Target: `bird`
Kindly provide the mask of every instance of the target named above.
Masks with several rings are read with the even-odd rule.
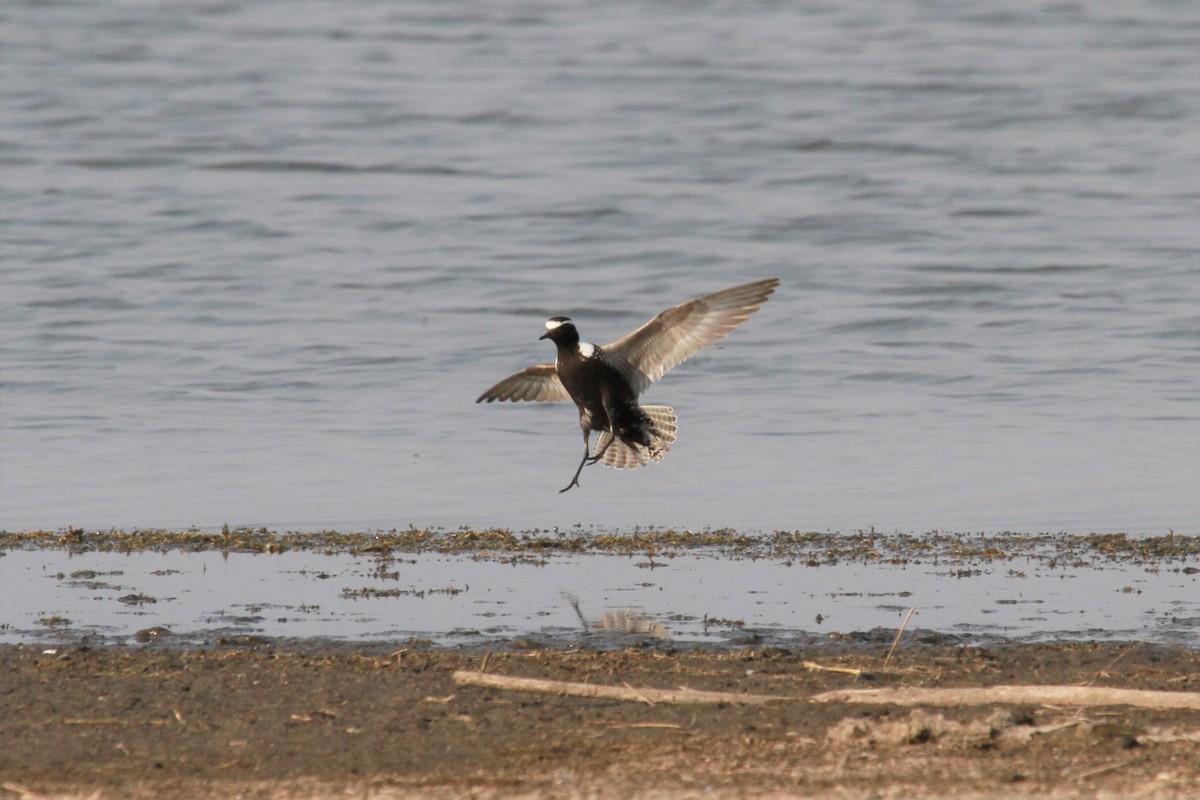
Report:
[[[749,318],[780,284],[777,278],[769,278],[714,292],[667,309],[640,327],[608,345],[600,346],[582,340],[574,322],[567,316],[550,316],[540,339],[550,339],[557,351],[555,363],[530,366],[503,379],[481,394],[475,403],[499,401],[575,401],[585,444],[584,455],[570,482],[559,493],[578,487],[580,474],[586,465],[599,463],[619,469],[640,467],[661,460],[676,438],[677,418],[671,406],[638,404],[639,395],[672,368],[702,349],[725,337]],[[591,446],[591,432],[599,433],[594,451]]]

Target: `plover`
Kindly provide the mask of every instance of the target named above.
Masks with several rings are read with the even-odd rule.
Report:
[[[677,423],[673,408],[661,405],[638,405],[638,396],[671,368],[730,333],[756,311],[780,283],[774,277],[726,289],[691,300],[664,311],[639,328],[608,345],[600,346],[582,341],[574,323],[567,316],[551,316],[541,339],[550,339],[557,347],[556,363],[531,366],[508,377],[485,391],[476,401],[574,401],[578,408],[585,445],[584,455],[570,482],[560,493],[579,485],[579,477],[585,465],[599,463],[617,468],[634,468],[661,460],[676,438]],[[594,452],[589,441],[592,430],[599,433]]]

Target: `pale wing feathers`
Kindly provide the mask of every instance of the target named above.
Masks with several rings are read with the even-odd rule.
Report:
[[[628,364],[631,372],[627,375],[639,393],[667,371],[704,348],[723,338],[749,318],[778,286],[780,280],[772,278],[738,286],[707,295],[666,310],[633,332],[602,349],[610,355],[614,364]]]
[[[653,424],[653,440],[650,447],[646,448],[636,445],[630,445],[620,440],[614,440],[610,432],[604,430],[598,438],[592,454],[604,451],[599,463],[619,469],[636,468],[662,459],[672,443],[676,440],[677,420],[672,408],[658,405],[641,406],[642,411],[650,418]]]
[[[597,448],[603,445],[607,446],[599,463],[619,469],[631,469],[646,465],[663,457],[665,451],[659,451],[655,456],[643,448],[627,444],[620,440],[613,440],[610,445],[606,443],[612,438],[611,433],[604,431],[598,439]]]
[[[554,364],[543,364],[529,367],[502,380],[484,392],[475,402],[510,401],[527,401],[550,402],[564,401],[570,398],[558,375]]]
[[[723,338],[752,315],[780,283],[778,279],[767,279],[724,290],[701,297],[666,310],[630,334],[600,349],[610,363],[624,373],[639,394],[667,371],[704,348]],[[481,395],[476,401],[525,401],[556,402],[571,399],[559,378],[554,364],[543,364],[527,368],[500,381]]]
[[[644,405],[639,409],[648,416],[653,424],[658,438],[667,445],[675,441],[678,428],[677,418],[672,408],[664,405]]]

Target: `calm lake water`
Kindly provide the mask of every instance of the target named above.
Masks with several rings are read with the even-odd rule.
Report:
[[[111,3],[8,1],[0,9],[0,449],[0,528],[260,525],[296,529],[479,525],[530,528],[673,526],[760,529],[1199,531],[1200,503],[1200,8],[1194,2],[784,3],[259,2]],[[680,438],[663,463],[629,473],[589,467],[578,490],[559,496],[580,455],[572,406],[475,405],[479,392],[515,369],[553,357],[539,337],[546,316],[569,314],[592,342],[610,342],[667,306],[729,285],[775,275],[782,288],[741,331],[668,374],[645,398],[676,407]]]

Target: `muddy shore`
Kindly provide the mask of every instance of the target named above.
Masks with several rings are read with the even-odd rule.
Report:
[[[1076,685],[1200,692],[1200,652],[1184,647],[1133,643],[1009,644],[978,646],[915,636],[883,668],[887,640],[834,643],[809,652],[770,650],[705,651],[643,646],[602,653],[571,649],[465,653],[389,644],[345,645],[328,642],[244,642],[184,650],[157,645],[108,648],[0,646],[0,798],[327,797],[625,798],[636,797],[1195,797],[1200,790],[1200,711],[1108,706],[1068,707],[1042,703],[904,707],[805,702],[802,698],[835,689],[897,687],[984,687],[1005,684]],[[481,669],[496,674],[639,688],[693,689],[786,696],[797,699],[765,705],[700,705],[587,698],[459,685],[454,671]],[[858,675],[813,667],[863,669]]]
[[[755,635],[719,646],[672,641],[633,629],[626,640],[587,634],[587,622],[574,638],[520,637],[469,649],[423,639],[297,638],[193,632],[177,636],[153,627],[122,637],[101,637],[85,626],[49,626],[0,646],[0,798],[451,798],[913,798],[1200,798],[1200,650],[1194,642],[1191,598],[1170,596],[1158,610],[1182,616],[1170,641],[1084,641],[1085,630],[1046,643],[908,630],[889,659],[896,630],[811,634],[782,647]],[[381,571],[406,554],[434,552],[507,564],[544,563],[552,554],[625,555],[653,574],[666,559],[702,550],[731,563],[757,559],[813,569],[834,565],[937,564],[956,578],[989,569],[1070,571],[1089,576],[1118,564],[1177,577],[1182,587],[1200,570],[1200,537],[1042,534],[882,536],[870,531],[853,534],[778,533],[751,538],[732,531],[643,531],[618,536],[592,532],[424,531],[293,533],[230,528],[216,531],[0,531],[0,558],[15,551],[351,554],[376,560]],[[811,702],[813,695],[841,690],[900,688],[988,688],[1016,685],[1156,690],[1181,707],[1145,707],[1101,698],[1078,706],[1034,697],[930,704]],[[615,687],[626,700],[463,684],[454,677],[460,671]],[[729,694],[716,704],[670,703],[652,693],[681,687]],[[91,592],[119,605],[127,588],[97,586]],[[767,704],[744,704],[747,694],[784,698]],[[1095,600],[1107,604],[1133,595],[1118,593]]]

